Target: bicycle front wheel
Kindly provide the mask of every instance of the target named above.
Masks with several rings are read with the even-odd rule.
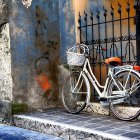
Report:
[[[86,105],[86,102],[88,97],[89,91],[88,86],[89,86],[87,82],[86,83],[86,78],[82,75],[80,75],[80,72],[72,72],[70,75],[65,81],[62,88],[62,101],[64,106],[68,112],[73,113],[78,113],[83,110]]]
[[[111,81],[108,89],[109,89],[109,94],[111,95],[110,102],[110,107],[114,115],[118,118],[122,120],[128,121],[126,120],[132,120],[136,118],[140,113],[140,104],[139,100],[140,92],[140,78],[137,72],[136,72],[132,70],[125,70],[116,74],[114,77],[115,80],[113,82],[113,80]]]

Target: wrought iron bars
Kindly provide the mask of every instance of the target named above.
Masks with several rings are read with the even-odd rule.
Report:
[[[135,52],[135,45],[133,45],[136,38],[135,34],[131,34],[130,27],[131,29],[130,20],[134,20],[134,16],[130,16],[130,5],[128,1],[126,9],[127,13],[127,17],[123,18],[122,17],[122,8],[120,4],[118,2],[118,10],[119,18],[117,19],[114,18],[114,9],[112,5],[110,14],[107,13],[109,13],[103,6],[103,10],[104,14],[103,15],[99,14],[101,13],[98,8],[96,11],[96,19],[93,15],[93,13],[91,10],[90,15],[90,19],[88,19],[88,14],[84,11],[84,20],[82,20],[82,18],[80,14],[79,15],[79,23],[80,39],[80,43],[83,43],[88,45],[92,45],[92,48],[96,47],[98,50],[94,51],[97,52],[95,56],[93,52],[93,64],[95,65],[104,63],[103,60],[108,57],[113,56],[118,56],[122,58],[124,63],[132,63],[136,61]],[[123,35],[123,23],[124,21],[127,22],[127,30],[128,34]],[[119,32],[116,37],[115,35],[115,26],[116,22],[119,26]],[[137,12],[135,13],[139,13],[139,8],[138,8],[140,4],[139,4],[138,0],[137,1],[135,8]],[[108,30],[112,30],[112,33],[111,38],[108,34]],[[138,22],[140,17],[139,16],[135,16],[137,17],[136,24],[140,25]],[[111,20],[107,20],[107,16],[111,15]],[[87,24],[87,20],[91,20],[91,24]],[[104,18],[104,21],[100,21],[100,18]],[[85,31],[85,33],[82,37],[81,33]],[[97,33],[98,34],[98,38],[95,39],[95,33],[97,37]],[[90,40],[89,41],[89,37],[90,35],[92,39]],[[94,22],[94,18],[97,22],[95,24]],[[104,33],[104,38],[101,38],[101,35],[102,37]],[[137,49],[137,54],[139,50],[140,52],[140,49]],[[102,30],[106,31],[104,32],[100,31]],[[137,34],[137,39],[139,38]],[[110,25],[110,26],[107,25],[111,24]],[[101,25],[104,25],[104,28],[103,26]],[[138,53],[137,56],[138,58]],[[95,32],[96,30],[96,34]],[[133,59],[132,57],[133,55]],[[102,61],[101,59],[102,57]]]

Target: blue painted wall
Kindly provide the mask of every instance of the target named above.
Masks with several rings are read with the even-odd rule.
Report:
[[[52,92],[58,92],[57,80],[58,74],[56,67],[59,65],[59,55],[60,37],[59,32],[60,34],[59,21],[59,7],[58,0],[48,0],[50,1],[43,0],[37,1],[39,0],[33,0],[30,8],[24,7],[21,1],[15,1],[11,3],[10,8],[10,16],[9,20],[10,24],[11,51],[12,57],[12,70],[13,84],[14,82],[13,88],[14,102],[20,102],[29,104],[32,108],[41,108],[43,103],[44,99],[42,99],[43,92],[40,88],[35,79],[37,75],[34,66],[35,61],[44,53],[48,53],[51,63],[47,66],[49,70],[47,74],[48,74],[52,83],[56,86]],[[49,41],[57,43],[53,47],[49,45]]]
[[[73,9],[72,5],[72,1],[70,0],[61,0],[59,1],[60,21],[60,44],[61,48],[60,49],[60,53],[61,63],[66,63],[66,51],[76,43],[76,38],[75,27],[76,29],[75,22],[75,11]]]

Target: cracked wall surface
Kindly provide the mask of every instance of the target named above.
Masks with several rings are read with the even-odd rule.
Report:
[[[9,8],[9,21],[10,25],[11,51],[12,59],[11,57],[12,64],[13,88],[13,99],[14,103],[23,103],[27,104],[30,108],[37,109],[44,108],[53,107],[57,105],[57,96],[59,95],[58,86],[58,73],[57,66],[59,63],[59,30],[58,1],[51,0],[47,1],[43,0],[42,1],[34,0],[32,3],[31,7],[27,9],[22,3],[22,1],[12,1]],[[49,93],[44,92],[41,88],[37,81],[38,74],[35,69],[35,63],[37,59],[45,54],[48,54],[49,64],[47,59],[44,63],[42,60],[39,66],[43,71],[45,67],[45,74],[49,77],[53,87],[52,94],[51,98],[48,98]]]
[[[59,12],[60,18],[60,44],[61,48],[60,49],[60,53],[61,63],[66,63],[66,52],[69,48],[73,47],[74,44],[76,44],[76,34],[75,30],[77,27],[75,25],[75,13],[73,1],[69,0],[60,0],[59,3],[59,8],[60,14]]]

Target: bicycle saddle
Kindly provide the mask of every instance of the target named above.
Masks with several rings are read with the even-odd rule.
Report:
[[[118,57],[111,57],[107,59],[105,59],[105,63],[106,63],[112,66],[116,66],[121,65],[121,59]]]

